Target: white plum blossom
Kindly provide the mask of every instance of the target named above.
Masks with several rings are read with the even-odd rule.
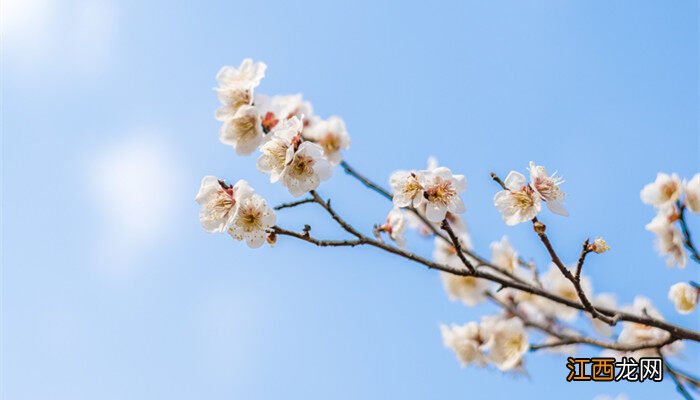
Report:
[[[412,212],[405,214],[408,220],[409,226],[423,236],[428,236],[432,235],[434,231],[441,231],[441,222],[431,222],[420,218]],[[468,232],[468,227],[461,215],[450,213],[452,212],[447,212],[445,219],[447,219],[453,231],[456,233]],[[416,209],[421,215],[425,215],[426,206],[426,202],[422,202]]]
[[[260,147],[261,154],[257,161],[257,168],[262,172],[269,174],[271,183],[277,182],[280,178],[288,162],[288,151],[293,148],[292,142],[299,134],[303,127],[301,120],[293,116],[291,119],[282,121],[277,128],[271,134],[268,141]]]
[[[473,306],[480,303],[486,299],[486,293],[491,286],[490,281],[469,276],[461,276],[441,271],[440,276],[449,299],[453,301],[460,301],[468,306]],[[460,268],[465,267],[457,254],[456,248],[450,243],[440,237],[436,237],[433,258],[436,262],[455,268]],[[472,245],[469,237],[467,233],[462,233],[457,235],[460,245],[464,249],[470,249]],[[470,259],[469,255],[464,256]]]
[[[667,297],[673,302],[677,312],[681,314],[688,314],[694,311],[697,306],[700,289],[682,281],[671,286]]]
[[[260,147],[261,155],[257,161],[257,167],[260,171],[270,174],[270,181],[275,182],[279,180],[289,191],[294,197],[298,197],[307,192],[316,189],[321,182],[329,178],[332,172],[331,164],[323,156],[323,151],[319,145],[311,142],[303,141],[301,134],[303,123],[296,116],[284,121],[279,128],[274,130],[269,140]]]
[[[514,225],[532,220],[541,210],[541,200],[539,195],[527,183],[524,175],[515,171],[511,171],[506,178],[504,182],[506,189],[495,194],[494,199],[494,205],[501,213],[504,220],[507,225]]]
[[[680,179],[677,174],[674,173],[670,175],[663,173],[658,173],[655,182],[646,185],[641,191],[640,195],[641,199],[644,203],[652,205],[658,208],[672,206],[681,196],[683,187]]]
[[[424,196],[426,204],[426,218],[432,222],[439,222],[443,220],[448,212],[458,214],[465,212],[464,204],[458,193],[466,191],[466,178],[462,175],[453,175],[449,168],[443,167],[439,167],[427,173],[421,175],[421,185],[424,189]]]
[[[684,245],[683,236],[679,228],[674,225],[673,221],[677,218],[675,214],[675,209],[670,206],[665,208],[660,208],[657,214],[652,221],[645,226],[646,230],[650,231],[656,235],[656,239],[655,243],[658,250],[661,255],[667,255],[666,263],[669,267],[677,264],[681,268],[685,267],[687,260],[687,254]]]
[[[463,264],[458,255],[456,249],[451,242],[449,242],[441,238],[436,236],[434,240],[434,245],[433,258],[436,262],[456,268],[463,266]],[[456,233],[457,238],[462,249],[468,250],[472,248],[471,238],[467,232]],[[470,256],[464,255],[468,258]]]
[[[318,144],[322,147],[326,159],[334,165],[339,164],[342,159],[341,150],[347,150],[350,146],[350,137],[347,132],[344,121],[340,117],[332,116],[325,120],[319,120],[309,127],[304,129],[304,137]]]
[[[665,340],[669,337],[670,333],[658,328],[633,322],[623,321],[623,328],[618,337],[618,343],[626,345],[640,345],[650,343],[654,343]],[[641,296],[637,296],[631,306],[625,307],[625,311],[641,316],[647,316],[664,321],[663,317],[648,298]],[[627,354],[636,358],[643,357],[653,357],[658,356],[653,349],[643,349]],[[678,347],[669,346],[665,346],[662,351],[666,350],[666,353],[675,351]]]
[[[491,243],[490,247],[491,251],[491,262],[495,265],[513,274],[519,263],[518,253],[513,248],[508,240],[507,236],[503,236],[500,241]]]
[[[448,294],[448,298],[452,301],[459,301],[468,306],[474,306],[480,303],[486,299],[486,294],[491,286],[490,281],[470,276],[462,276],[440,271],[440,274],[445,290]]]
[[[236,184],[231,187],[224,187],[219,180],[219,179],[213,176],[207,176],[202,179],[199,191],[195,199],[197,203],[201,205],[200,216],[200,221],[204,229],[209,232],[224,232],[229,225],[241,200],[253,194],[253,190],[245,180],[239,180]]]
[[[231,222],[228,232],[235,239],[240,241],[245,240],[248,246],[252,248],[257,248],[266,242],[267,231],[276,223],[276,216],[274,212],[260,195],[254,194],[242,199]]]
[[[217,95],[222,104],[216,113],[216,118],[222,121],[225,121],[233,117],[241,106],[252,104],[253,94],[254,88],[258,86],[264,76],[267,66],[262,62],[255,63],[250,59],[245,59],[238,68],[227,66],[223,67],[218,73],[216,78],[219,84],[217,90]]]
[[[563,216],[567,216],[568,212],[563,205],[565,195],[558,186],[564,182],[562,177],[556,176],[556,172],[549,177],[544,166],[537,166],[532,160],[529,164],[530,179],[531,181],[530,185],[546,204],[550,211]]]
[[[226,120],[221,128],[219,137],[222,143],[232,146],[239,155],[250,155],[260,145],[263,140],[263,134],[262,129],[257,111],[254,106],[246,105],[242,105],[231,118]]]
[[[601,254],[610,250],[610,248],[602,237],[599,237],[595,239],[593,243],[589,244],[588,249],[588,250],[593,252],[597,254]]]
[[[507,304],[511,304],[529,320],[541,323],[547,323],[547,316],[545,312],[550,305],[544,304],[540,296],[527,292],[511,288],[505,288],[495,293],[495,296],[501,301]],[[538,284],[534,279],[533,273],[524,269],[520,268],[515,270],[514,275],[523,282],[532,286],[538,286]]]
[[[697,173],[688,181],[684,183],[685,200],[685,204],[687,208],[691,211],[695,213],[700,213],[700,173]]]
[[[403,211],[399,207],[394,207],[387,215],[385,224],[380,227],[381,230],[387,233],[394,242],[400,247],[404,247],[406,243],[405,237],[406,219]]]
[[[393,202],[396,207],[408,207],[410,206],[417,207],[424,201],[424,188],[421,182],[422,173],[415,171],[402,171],[395,171],[390,178],[390,184],[393,194]]]
[[[546,291],[579,304],[580,300],[574,284],[566,278],[555,264],[551,263],[547,272],[542,275],[541,280],[543,286]],[[556,302],[543,298],[539,298],[538,302],[545,313],[562,319],[568,321],[574,320],[578,314],[578,310]],[[592,290],[590,281],[588,277],[582,275],[580,281],[584,294],[588,297],[590,297]]]
[[[298,197],[311,190],[315,190],[319,186],[321,181],[327,180],[331,175],[332,171],[332,167],[328,161],[323,157],[323,151],[319,145],[311,142],[303,142],[297,146],[295,142],[287,151],[285,165],[280,177],[280,181],[289,191],[292,196]]]
[[[529,341],[527,333],[521,320],[517,318],[510,318],[506,319],[499,317],[497,318],[484,318],[480,326],[480,330],[483,337],[487,338],[483,349],[488,350],[487,357],[500,371],[508,371],[520,365],[523,355],[529,350]]]
[[[614,295],[610,293],[601,293],[594,298],[591,302],[594,307],[611,308],[616,308],[616,299]],[[593,327],[600,335],[605,336],[611,336],[614,328],[607,323],[596,318],[592,318],[591,321]]]
[[[295,94],[293,95],[280,95],[276,96],[256,95],[254,101],[262,120],[262,127],[265,132],[270,132],[281,122],[296,117],[303,122],[304,127],[309,126],[314,119],[312,104],[304,100],[301,94]]]
[[[442,324],[440,328],[444,346],[451,349],[457,357],[462,367],[472,364],[483,367],[486,363],[486,359],[480,348],[482,344],[479,329],[479,324],[475,322],[470,322],[461,326],[452,324],[454,325],[449,326]]]

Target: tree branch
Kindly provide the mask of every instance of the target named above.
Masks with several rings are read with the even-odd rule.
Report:
[[[487,297],[497,304],[522,321],[524,325],[538,330],[558,339],[558,342],[531,345],[530,350],[535,351],[541,349],[561,346],[575,344],[582,344],[591,346],[619,351],[634,351],[651,348],[660,348],[674,342],[679,339],[670,337],[666,339],[631,345],[595,339],[584,336],[571,334],[564,332],[558,331],[552,327],[540,322],[533,321],[518,309],[516,304],[509,304],[499,299],[491,293],[487,293]]]
[[[358,172],[353,168],[344,160],[340,162],[340,166],[344,169],[346,173],[352,176],[361,182],[366,186],[371,189],[388,199],[392,201],[393,197],[390,192],[389,192],[365,177]]]
[[[322,240],[314,238],[308,234],[308,230],[301,233],[296,232],[285,229],[278,226],[274,226],[270,229],[277,234],[294,237],[321,247],[353,247],[367,243],[360,239],[352,240]]]
[[[587,238],[584,242],[582,246],[582,250],[577,263],[575,275],[575,279],[580,281],[581,274],[583,265],[584,265],[585,260],[586,256],[590,251],[588,248],[589,244],[589,239]]]
[[[550,255],[552,261],[566,278],[573,284],[579,298],[585,310],[593,317],[601,320],[612,326],[616,325],[617,319],[614,317],[610,318],[598,312],[595,307],[593,307],[581,285],[580,276],[577,277],[573,275],[560,259],[553,247],[546,233],[546,226],[537,219],[535,216],[532,220],[534,229]],[[583,263],[583,259],[580,259],[582,268]]]
[[[312,203],[316,201],[314,198],[307,198],[300,200],[296,201],[287,203],[283,203],[278,205],[274,207],[274,210],[278,211],[287,208],[291,208],[304,204],[308,203]]]
[[[485,265],[507,276],[506,278],[480,270],[472,274],[471,272],[439,264],[404,250],[396,248],[390,245],[370,239],[367,244],[378,247],[431,268],[461,276],[472,276],[485,279],[500,284],[504,287],[511,288],[542,297],[563,305],[580,310],[587,311],[584,305],[550,293],[542,288],[520,280],[511,279],[496,266],[483,260],[484,259],[475,254],[473,256],[481,265]],[[695,331],[671,324],[662,320],[653,318],[647,315],[642,316],[614,309],[602,307],[593,308],[598,314],[607,317],[610,322],[624,321],[636,323],[657,328],[666,331],[676,340],[686,339],[700,342],[700,332]],[[388,199],[392,198],[389,193],[360,174],[356,170],[352,169],[350,174],[364,183],[366,181],[372,183],[370,187]],[[427,224],[435,234],[447,241],[449,241],[445,235],[438,231],[431,224]],[[422,217],[416,210],[410,208],[417,216]],[[564,265],[555,253],[554,253],[560,264]],[[472,256],[471,252],[464,250],[466,254]]]
[[[662,358],[665,370],[668,372],[675,384],[678,392],[687,400],[694,400],[693,396],[688,392],[684,385],[683,381],[685,377],[673,368],[667,361],[660,351],[657,350],[658,356]]]
[[[442,222],[441,226],[448,234],[455,249],[458,256],[462,262],[473,274],[476,270],[470,261],[466,257],[463,251],[459,238],[455,234],[450,225],[446,217]]]

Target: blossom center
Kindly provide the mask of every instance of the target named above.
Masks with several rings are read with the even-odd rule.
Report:
[[[292,162],[291,169],[291,175],[297,178],[301,178],[308,177],[312,176],[314,172],[313,167],[315,162],[312,158],[307,156],[298,154]]]
[[[425,196],[430,202],[437,203],[444,205],[448,204],[456,194],[451,182],[437,177],[436,182],[427,189],[426,188]]]
[[[669,182],[664,184],[663,184],[660,191],[665,201],[669,200],[673,197],[676,192],[676,186],[674,182]]]
[[[332,132],[329,132],[321,138],[318,143],[324,150],[326,154],[332,154],[340,150],[341,146],[341,141],[339,137]]]
[[[237,225],[247,232],[263,229],[262,224],[262,212],[258,209],[254,207],[244,207],[239,210],[239,217],[237,223]]]
[[[233,196],[233,192],[231,189],[225,190],[220,188],[217,192],[216,197],[212,201],[207,204],[208,215],[210,219],[215,220],[222,219],[226,217],[230,212],[233,208],[235,204],[235,200]]]
[[[532,190],[528,186],[524,186],[523,188],[517,191],[513,191],[511,192],[514,202],[514,206],[519,209],[524,210],[531,208],[534,204],[534,200]]]

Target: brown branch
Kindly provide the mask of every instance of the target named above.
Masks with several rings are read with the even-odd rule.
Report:
[[[365,237],[358,231],[345,221],[331,208],[331,204],[330,199],[328,201],[324,201],[313,189],[309,193],[311,194],[315,202],[322,206],[341,227],[345,230],[350,233],[354,236],[360,238]]]
[[[687,391],[683,382],[685,376],[681,374],[670,365],[660,351],[661,350],[657,350],[658,356],[662,358],[665,370],[668,372],[675,384],[678,392],[687,400],[694,400],[693,396]]]
[[[634,351],[651,348],[659,348],[665,346],[674,342],[678,339],[672,337],[662,340],[636,344],[625,344],[595,339],[580,335],[575,335],[564,332],[558,331],[549,325],[529,319],[525,314],[518,310],[516,305],[502,301],[489,292],[487,296],[494,302],[522,321],[524,325],[538,330],[559,339],[557,342],[532,345],[529,350],[534,351],[541,349],[561,346],[573,344],[582,344],[591,346],[619,351]]]
[[[403,249],[372,239],[361,234],[356,241],[324,241],[316,239],[310,240],[307,235],[284,230],[277,233],[295,237],[313,244],[331,246],[369,245],[397,255],[432,269],[441,271],[460,276],[471,276],[488,280],[499,284],[504,287],[511,288],[539,296],[576,309],[585,310],[581,304],[545,291],[541,288],[512,280],[480,270],[473,272],[463,269],[441,264],[430,260]],[[658,328],[669,332],[674,340],[686,339],[700,342],[700,333],[690,330],[647,316],[642,316],[605,308],[598,308],[599,311],[608,315],[618,315],[619,320],[637,323]],[[335,216],[346,224],[332,209],[328,206]]]
[[[455,234],[450,225],[446,217],[442,222],[441,226],[448,234],[455,249],[458,256],[462,262],[473,274],[476,270],[470,261],[466,257],[463,251],[460,240]]]
[[[340,164],[347,173],[355,178],[369,188],[378,193],[388,200],[394,199],[390,192],[363,175],[353,168],[344,160]],[[476,267],[483,266],[489,268],[502,274],[514,281],[525,283],[521,278],[498,266],[492,263],[470,250],[462,248],[462,252],[477,261]],[[440,231],[422,214],[412,206],[406,207],[406,209],[417,217],[435,236],[439,237],[449,243],[451,239]]]
[[[525,282],[495,275],[479,269],[475,273],[439,264],[404,250],[396,248],[388,244],[380,243],[370,239],[369,245],[380,248],[431,268],[461,276],[473,276],[479,278],[483,278],[501,285],[545,298],[566,306],[580,310],[587,311],[581,303],[575,302],[548,292],[542,288]],[[647,315],[642,316],[614,309],[596,306],[595,310],[601,315],[607,316],[612,322],[623,321],[632,322],[661,329],[670,333],[672,338],[678,340],[685,339],[700,342],[700,332],[698,332],[675,325],[662,320],[653,318]],[[475,255],[479,265],[486,265],[498,271],[499,267],[487,262],[482,262],[483,259]],[[435,229],[433,225],[427,224],[437,235],[446,240],[446,236]],[[361,176],[354,169],[353,176]],[[366,177],[362,179],[369,181]],[[470,254],[466,249],[465,253]],[[420,212],[415,215],[420,216]]]
[[[491,178],[501,186],[503,190],[509,190],[503,181],[493,172],[490,173]]]
[[[596,318],[612,326],[616,325],[617,319],[614,317],[610,318],[600,313],[591,303],[581,285],[580,276],[577,277],[572,274],[559,257],[553,247],[546,233],[546,226],[537,219],[535,216],[532,220],[534,230],[537,234],[547,250],[553,263],[554,263],[565,277],[573,284],[579,298],[585,310],[594,318]],[[581,261],[581,266],[583,265],[583,261]]]
[[[278,205],[274,207],[274,210],[278,211],[287,208],[291,208],[304,204],[308,203],[312,203],[316,201],[314,198],[307,198],[300,200],[296,201],[287,203],[283,203]]]
[[[362,175],[353,168],[344,160],[339,164],[345,171],[348,174],[359,180],[361,182],[366,186],[371,189],[388,199],[392,200],[393,197],[390,192],[381,187]]]
[[[588,248],[589,244],[589,239],[587,238],[584,242],[582,246],[582,250],[577,263],[575,275],[575,279],[580,281],[581,274],[585,259],[587,255],[590,251]]]
[[[321,247],[353,247],[367,243],[360,239],[350,240],[322,240],[314,238],[306,231],[300,233],[288,230],[274,225],[271,230],[279,235],[294,237]]]

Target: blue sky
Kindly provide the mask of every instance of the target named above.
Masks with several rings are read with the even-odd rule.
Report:
[[[505,227],[490,201],[497,188],[487,174],[523,170],[532,159],[565,176],[570,218],[543,213],[555,245],[567,262],[573,262],[584,237],[603,235],[614,249],[585,266],[597,292],[615,291],[620,302],[630,302],[636,293],[648,295],[671,322],[699,329],[698,314],[679,316],[665,297],[671,283],[700,278],[695,264],[682,271],[667,268],[652,248],[652,235],[642,229],[654,212],[639,201],[639,190],[661,170],[689,177],[699,170],[698,107],[698,6],[696,2],[560,1],[523,3],[514,1],[422,3],[390,2],[179,2],[11,0],[2,4],[2,396],[6,399],[108,399],[429,398],[452,397],[504,399],[535,392],[539,397],[589,399],[598,394],[625,393],[632,399],[669,397],[674,390],[671,384],[576,384],[564,382],[566,361],[560,355],[528,354],[529,378],[504,376],[493,370],[462,369],[440,342],[438,323],[470,321],[495,310],[488,305],[470,309],[447,300],[436,274],[370,249],[317,249],[288,239],[255,252],[223,235],[202,232],[194,197],[203,174],[247,180],[273,204],[290,198],[255,169],[254,157],[240,157],[218,141],[214,76],[220,67],[250,57],[269,65],[260,93],[304,93],[321,116],[342,115],[354,140],[347,160],[382,183],[395,168],[422,168],[429,154],[468,179],[466,216],[477,249],[486,254],[490,242],[507,234],[520,253],[547,267],[546,253],[527,226]],[[338,171],[319,188],[351,222],[366,229],[383,219],[390,206]],[[319,211],[310,207],[279,213],[279,225],[296,229],[309,222],[318,236],[339,237],[343,235]],[[689,345],[678,366],[700,371],[700,345]],[[429,256],[432,243],[410,235],[411,249]],[[578,354],[594,357],[596,350],[584,348]],[[690,221],[700,237],[700,221]]]

